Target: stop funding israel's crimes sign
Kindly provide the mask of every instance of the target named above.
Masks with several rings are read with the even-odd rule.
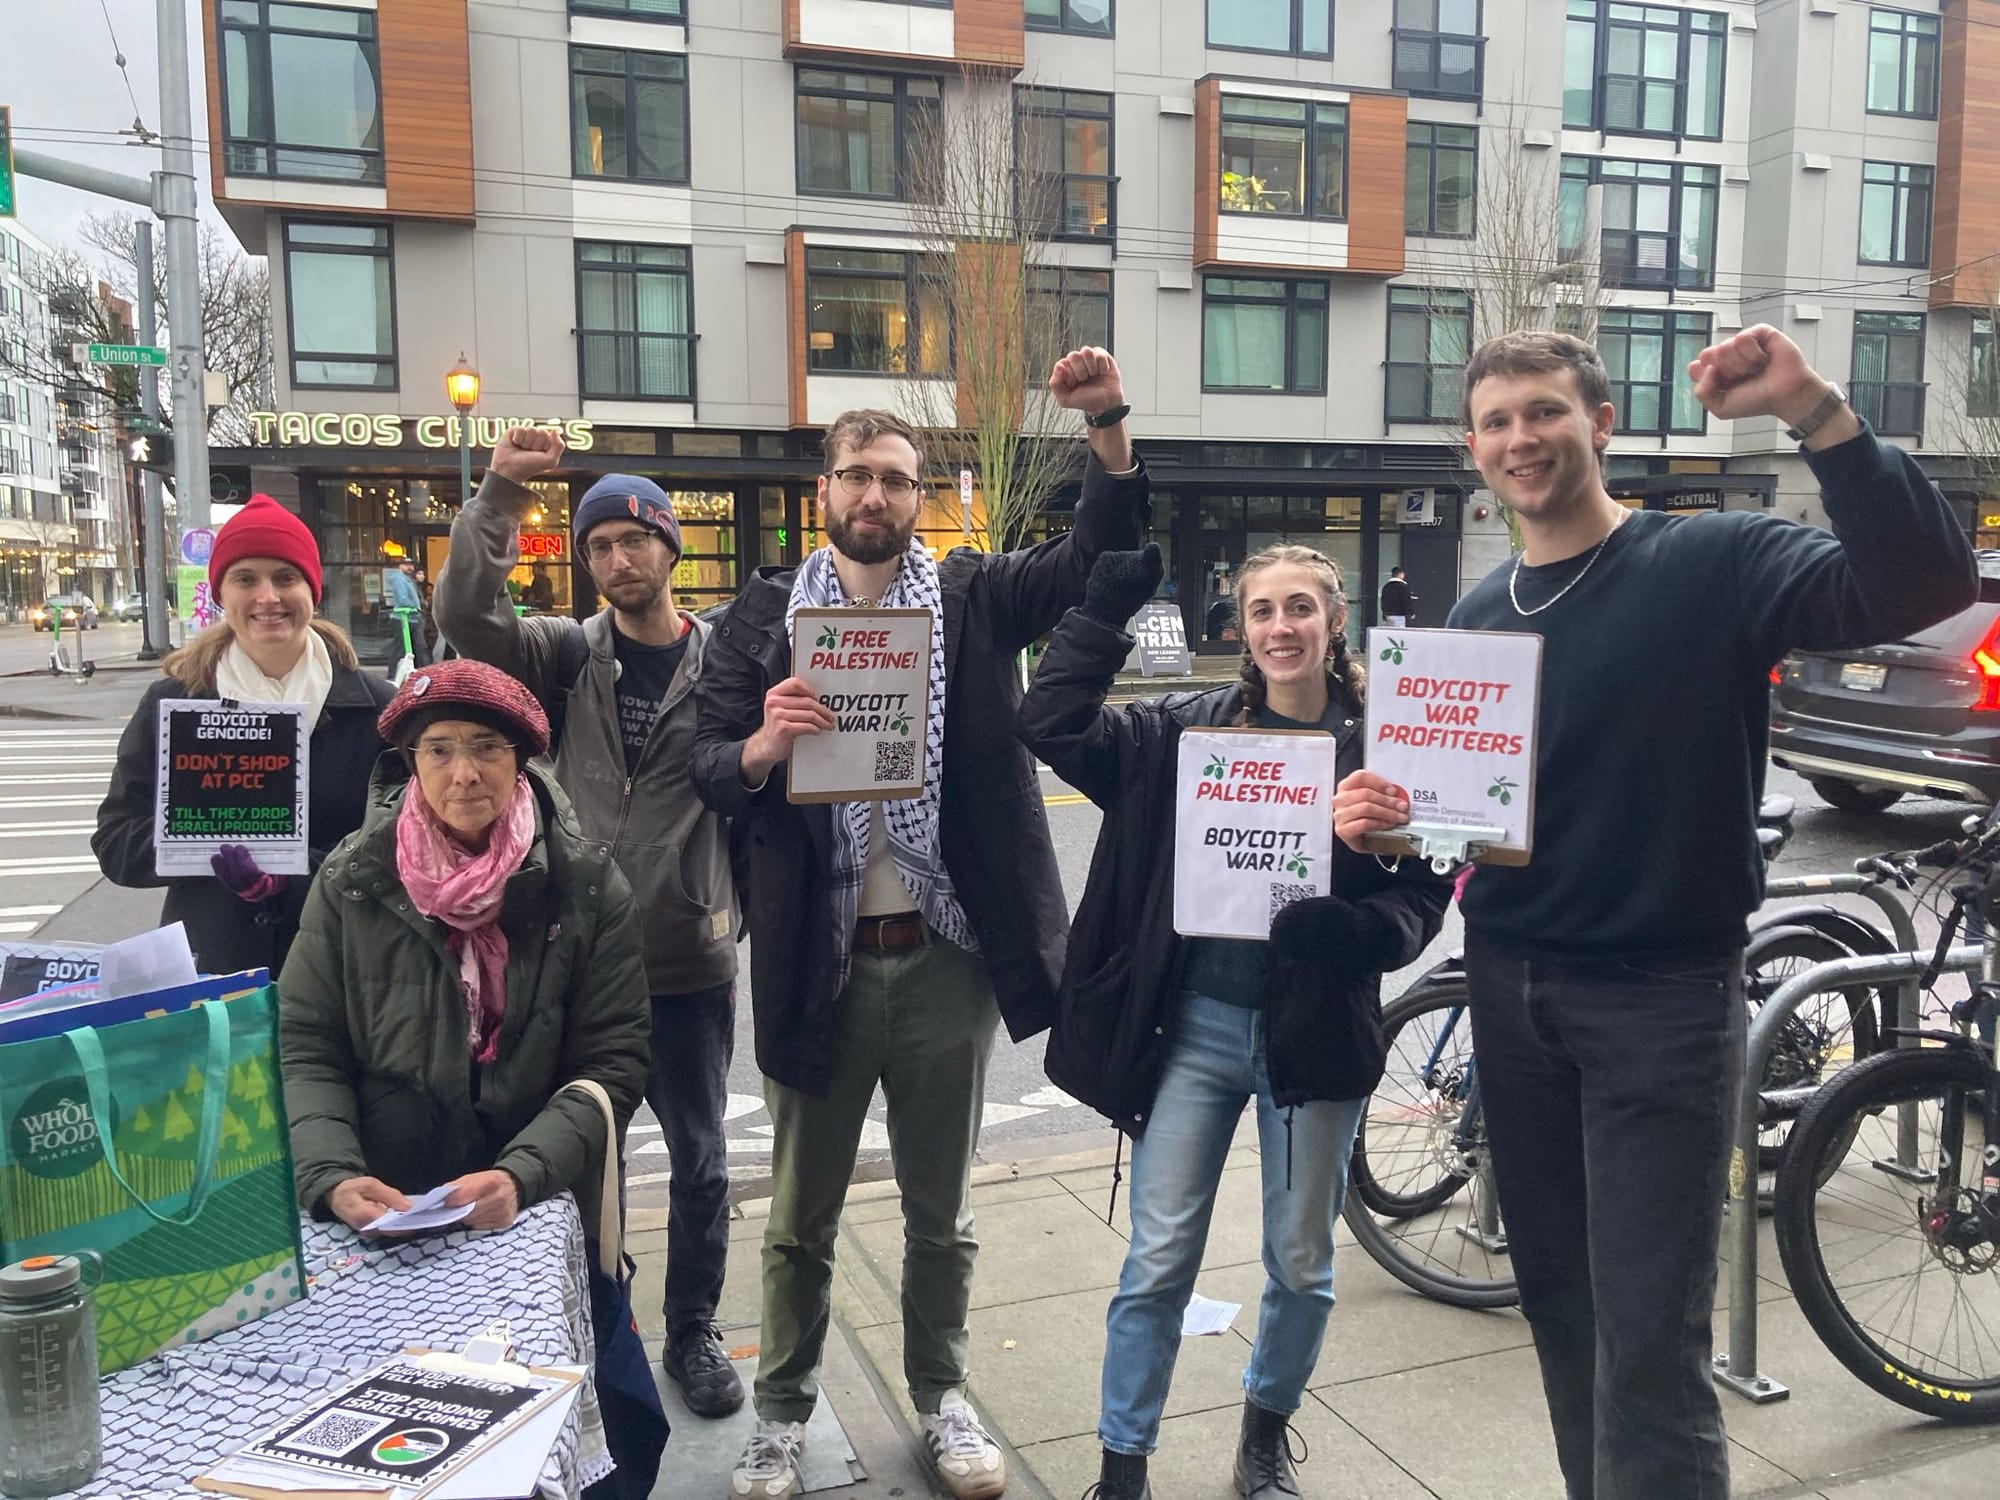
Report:
[[[1174,924],[1180,935],[1265,940],[1276,912],[1295,900],[1330,894],[1333,841],[1331,800],[1336,774],[1338,745],[1333,735],[1318,732],[1211,729],[1185,731],[1179,745],[1175,839]]]

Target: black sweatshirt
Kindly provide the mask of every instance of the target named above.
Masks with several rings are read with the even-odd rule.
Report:
[[[1519,605],[1532,611],[1575,578],[1575,588],[1544,611],[1524,617],[1509,599],[1510,559],[1459,601],[1448,619],[1451,627],[1540,633],[1544,640],[1532,857],[1525,868],[1481,867],[1465,890],[1467,930],[1491,948],[1527,954],[1624,957],[1722,953],[1743,946],[1748,915],[1763,899],[1763,868],[1753,832],[1767,767],[1769,670],[1791,649],[1839,649],[1898,639],[1970,606],[1978,590],[1972,552],[1944,498],[1910,457],[1868,432],[1805,458],[1819,481],[1832,532],[1754,512],[1727,512],[1682,519],[1644,512],[1629,514],[1582,577],[1590,553],[1542,567],[1519,567]]]

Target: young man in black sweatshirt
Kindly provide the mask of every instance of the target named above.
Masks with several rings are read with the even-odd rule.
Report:
[[[1487,485],[1517,516],[1525,546],[1452,609],[1451,627],[1538,633],[1544,639],[1532,861],[1478,870],[1463,898],[1475,1048],[1511,1257],[1536,1346],[1570,1500],[1725,1500],[1728,1454],[1710,1368],[1716,1250],[1747,1021],[1740,966],[1748,916],[1763,896],[1753,817],[1765,781],[1769,668],[1790,650],[1852,647],[1903,636],[1970,605],[1977,591],[1972,553],[1943,497],[1905,453],[1881,443],[1784,334],[1760,324],[1702,352],[1688,367],[1697,399],[1716,418],[1778,417],[1819,480],[1832,532],[1743,511],[1683,520],[1627,510],[1606,493],[1599,463],[1615,422],[1606,369],[1592,346],[1561,333],[1507,334],[1480,347],[1466,370],[1467,443]],[[1335,799],[1336,831],[1351,844],[1408,820],[1402,790],[1364,770],[1344,780]]]

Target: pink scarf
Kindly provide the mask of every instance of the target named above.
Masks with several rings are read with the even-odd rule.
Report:
[[[421,914],[447,924],[446,949],[460,961],[459,977],[467,1011],[469,1048],[479,1064],[493,1063],[506,999],[507,940],[497,921],[507,879],[520,867],[535,837],[534,798],[523,776],[494,825],[486,849],[475,853],[457,842],[433,813],[413,778],[406,790],[397,822],[397,870],[402,883]]]

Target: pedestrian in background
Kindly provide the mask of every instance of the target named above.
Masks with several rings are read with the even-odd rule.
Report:
[[[283,967],[297,926],[310,878],[263,872],[245,845],[227,845],[213,859],[214,876],[162,878],[155,871],[154,825],[158,790],[158,705],[162,699],[227,699],[244,703],[305,703],[308,750],[307,830],[311,868],[363,820],[370,771],[385,746],[375,720],[393,692],[384,678],[361,670],[353,645],[338,627],[314,616],[323,588],[318,544],[303,521],[260,493],[218,530],[208,565],[210,589],[222,619],[162,661],[163,678],[148,689],[122,735],[109,790],[99,809],[91,847],[107,880],[131,888],[165,887],[161,921],[184,923],[199,969],[216,974],[263,967],[275,974]]]
[[[1412,621],[1415,598],[1405,577],[1405,570],[1400,566],[1392,567],[1390,579],[1384,583],[1380,593],[1380,615],[1383,624],[1398,627],[1406,626]]]
[[[1286,1436],[1318,1357],[1333,1299],[1334,1234],[1360,1115],[1385,1066],[1379,995],[1381,973],[1413,963],[1438,932],[1451,887],[1411,860],[1397,870],[1336,844],[1330,894],[1291,902],[1275,916],[1268,941],[1178,937],[1173,927],[1175,821],[1182,731],[1225,725],[1333,735],[1341,770],[1357,769],[1363,757],[1363,671],[1345,646],[1346,597],[1337,565],[1314,550],[1282,544],[1251,555],[1236,574],[1236,613],[1243,636],[1240,684],[1109,707],[1104,698],[1134,644],[1123,627],[1162,579],[1160,548],[1100,554],[1080,606],[1063,617],[1019,710],[1021,742],[1104,811],[1090,875],[1072,926],[1059,1011],[1046,1056],[1049,1079],[1132,1137],[1129,1249],[1107,1315],[1099,1429],[1103,1450],[1097,1500],[1148,1500],[1147,1475],[1223,1168],[1246,1103],[1254,1103],[1262,1170],[1264,1292],[1248,1367],[1234,1484],[1252,1500],[1298,1495]]]
[[[772,1128],[772,1206],[765,1231],[762,1336],[755,1402],[759,1423],[732,1478],[733,1496],[781,1500],[803,1485],[798,1462],[828,1324],[833,1245],[869,1104],[880,1083],[906,1226],[903,1284],[905,1377],[939,1479],[958,1500],[998,1496],[1007,1481],[1002,1456],[967,1401],[967,1316],[976,1248],[967,1193],[996,1021],[1003,1015],[1016,1041],[1049,1025],[1067,920],[1035,767],[1011,737],[1020,691],[1016,656],[1079,600],[1095,556],[1140,540],[1147,485],[1122,423],[1127,411],[1116,363],[1103,349],[1080,349],[1058,361],[1049,380],[1056,402],[1085,416],[1091,451],[1070,533],[1005,555],[960,548],[936,563],[913,533],[924,495],[923,455],[913,428],[887,411],[849,411],[829,426],[817,496],[827,545],[793,568],[760,568],[720,622],[702,687],[696,783],[718,812],[748,820],[755,1036]],[[833,715],[793,671],[792,613],[800,607],[926,608],[932,620],[923,794],[905,801],[796,804],[787,801],[783,768],[797,739],[834,727]]]

